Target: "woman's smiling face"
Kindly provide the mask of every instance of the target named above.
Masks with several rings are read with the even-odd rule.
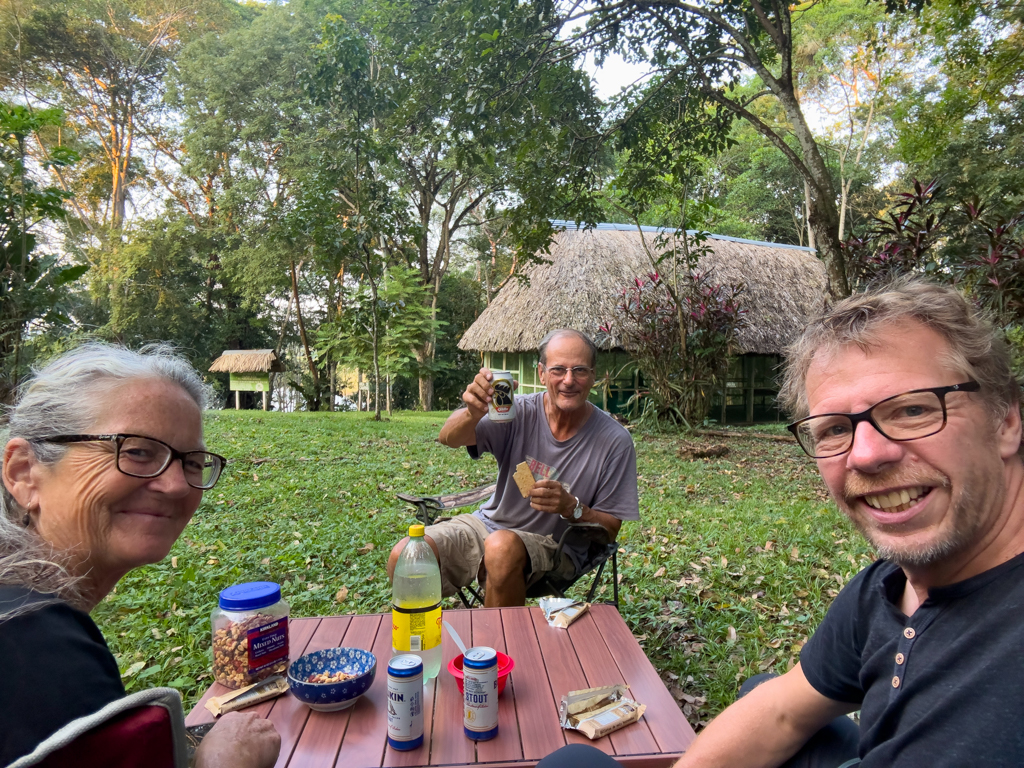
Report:
[[[75,552],[76,571],[97,584],[111,584],[135,567],[163,560],[199,505],[203,492],[186,484],[181,461],[174,459],[164,473],[154,478],[134,478],[119,471],[116,465],[116,445],[112,442],[71,443],[64,457],[54,465],[35,464],[32,470],[35,492],[34,524],[39,534],[59,551]],[[128,433],[156,438],[182,451],[203,449],[201,413],[198,406],[181,387],[162,379],[135,379],[115,386],[107,392],[97,420],[88,431],[92,434]]]

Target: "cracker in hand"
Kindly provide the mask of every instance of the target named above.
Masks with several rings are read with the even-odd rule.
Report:
[[[529,496],[530,491],[535,484],[535,480],[527,462],[523,462],[517,465],[516,470],[513,477],[520,491],[521,495],[525,498]]]

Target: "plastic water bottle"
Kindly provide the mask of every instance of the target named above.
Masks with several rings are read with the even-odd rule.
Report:
[[[416,524],[409,527],[409,541],[399,556],[393,576],[392,623],[392,645],[394,655],[412,653],[422,657],[424,680],[437,677],[441,664],[441,582],[439,565],[433,551],[424,538],[424,525]]]

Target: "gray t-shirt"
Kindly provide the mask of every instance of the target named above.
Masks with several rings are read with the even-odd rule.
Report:
[[[521,494],[513,477],[517,465],[529,457],[557,471],[556,480],[561,483],[586,506],[612,515],[622,520],[639,520],[636,456],[631,435],[604,411],[594,406],[589,418],[573,437],[563,442],[557,441],[552,434],[544,410],[544,393],[515,396],[516,414],[512,422],[496,423],[485,416],[476,427],[477,445],[467,448],[474,459],[487,452],[496,456],[499,469],[495,494],[475,513],[492,530],[512,528],[559,538],[569,524],[559,515],[534,510]],[[586,553],[585,549],[575,550],[567,546],[566,550],[579,570]]]

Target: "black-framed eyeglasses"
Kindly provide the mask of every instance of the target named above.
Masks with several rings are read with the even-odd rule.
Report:
[[[168,444],[154,438],[131,434],[118,433],[101,435],[59,435],[42,438],[39,442],[59,443],[63,444],[82,442],[114,442],[116,446],[116,467],[123,474],[139,478],[152,478],[163,474],[174,460],[181,460],[185,480],[190,487],[208,491],[216,484],[227,461],[225,457],[206,451],[178,451]]]
[[[570,371],[574,379],[578,378],[583,379],[587,378],[594,373],[594,369],[586,366],[577,366],[569,368],[564,366],[555,366],[549,367],[542,364],[546,372],[550,375],[562,380]]]
[[[836,413],[819,414],[802,419],[787,426],[803,449],[811,458],[820,459],[841,455],[852,448],[856,426],[862,422],[870,423],[881,435],[893,441],[909,441],[934,435],[945,427],[947,419],[945,396],[952,392],[975,392],[981,388],[975,380],[956,385],[915,390],[890,397],[861,412],[852,414]]]

